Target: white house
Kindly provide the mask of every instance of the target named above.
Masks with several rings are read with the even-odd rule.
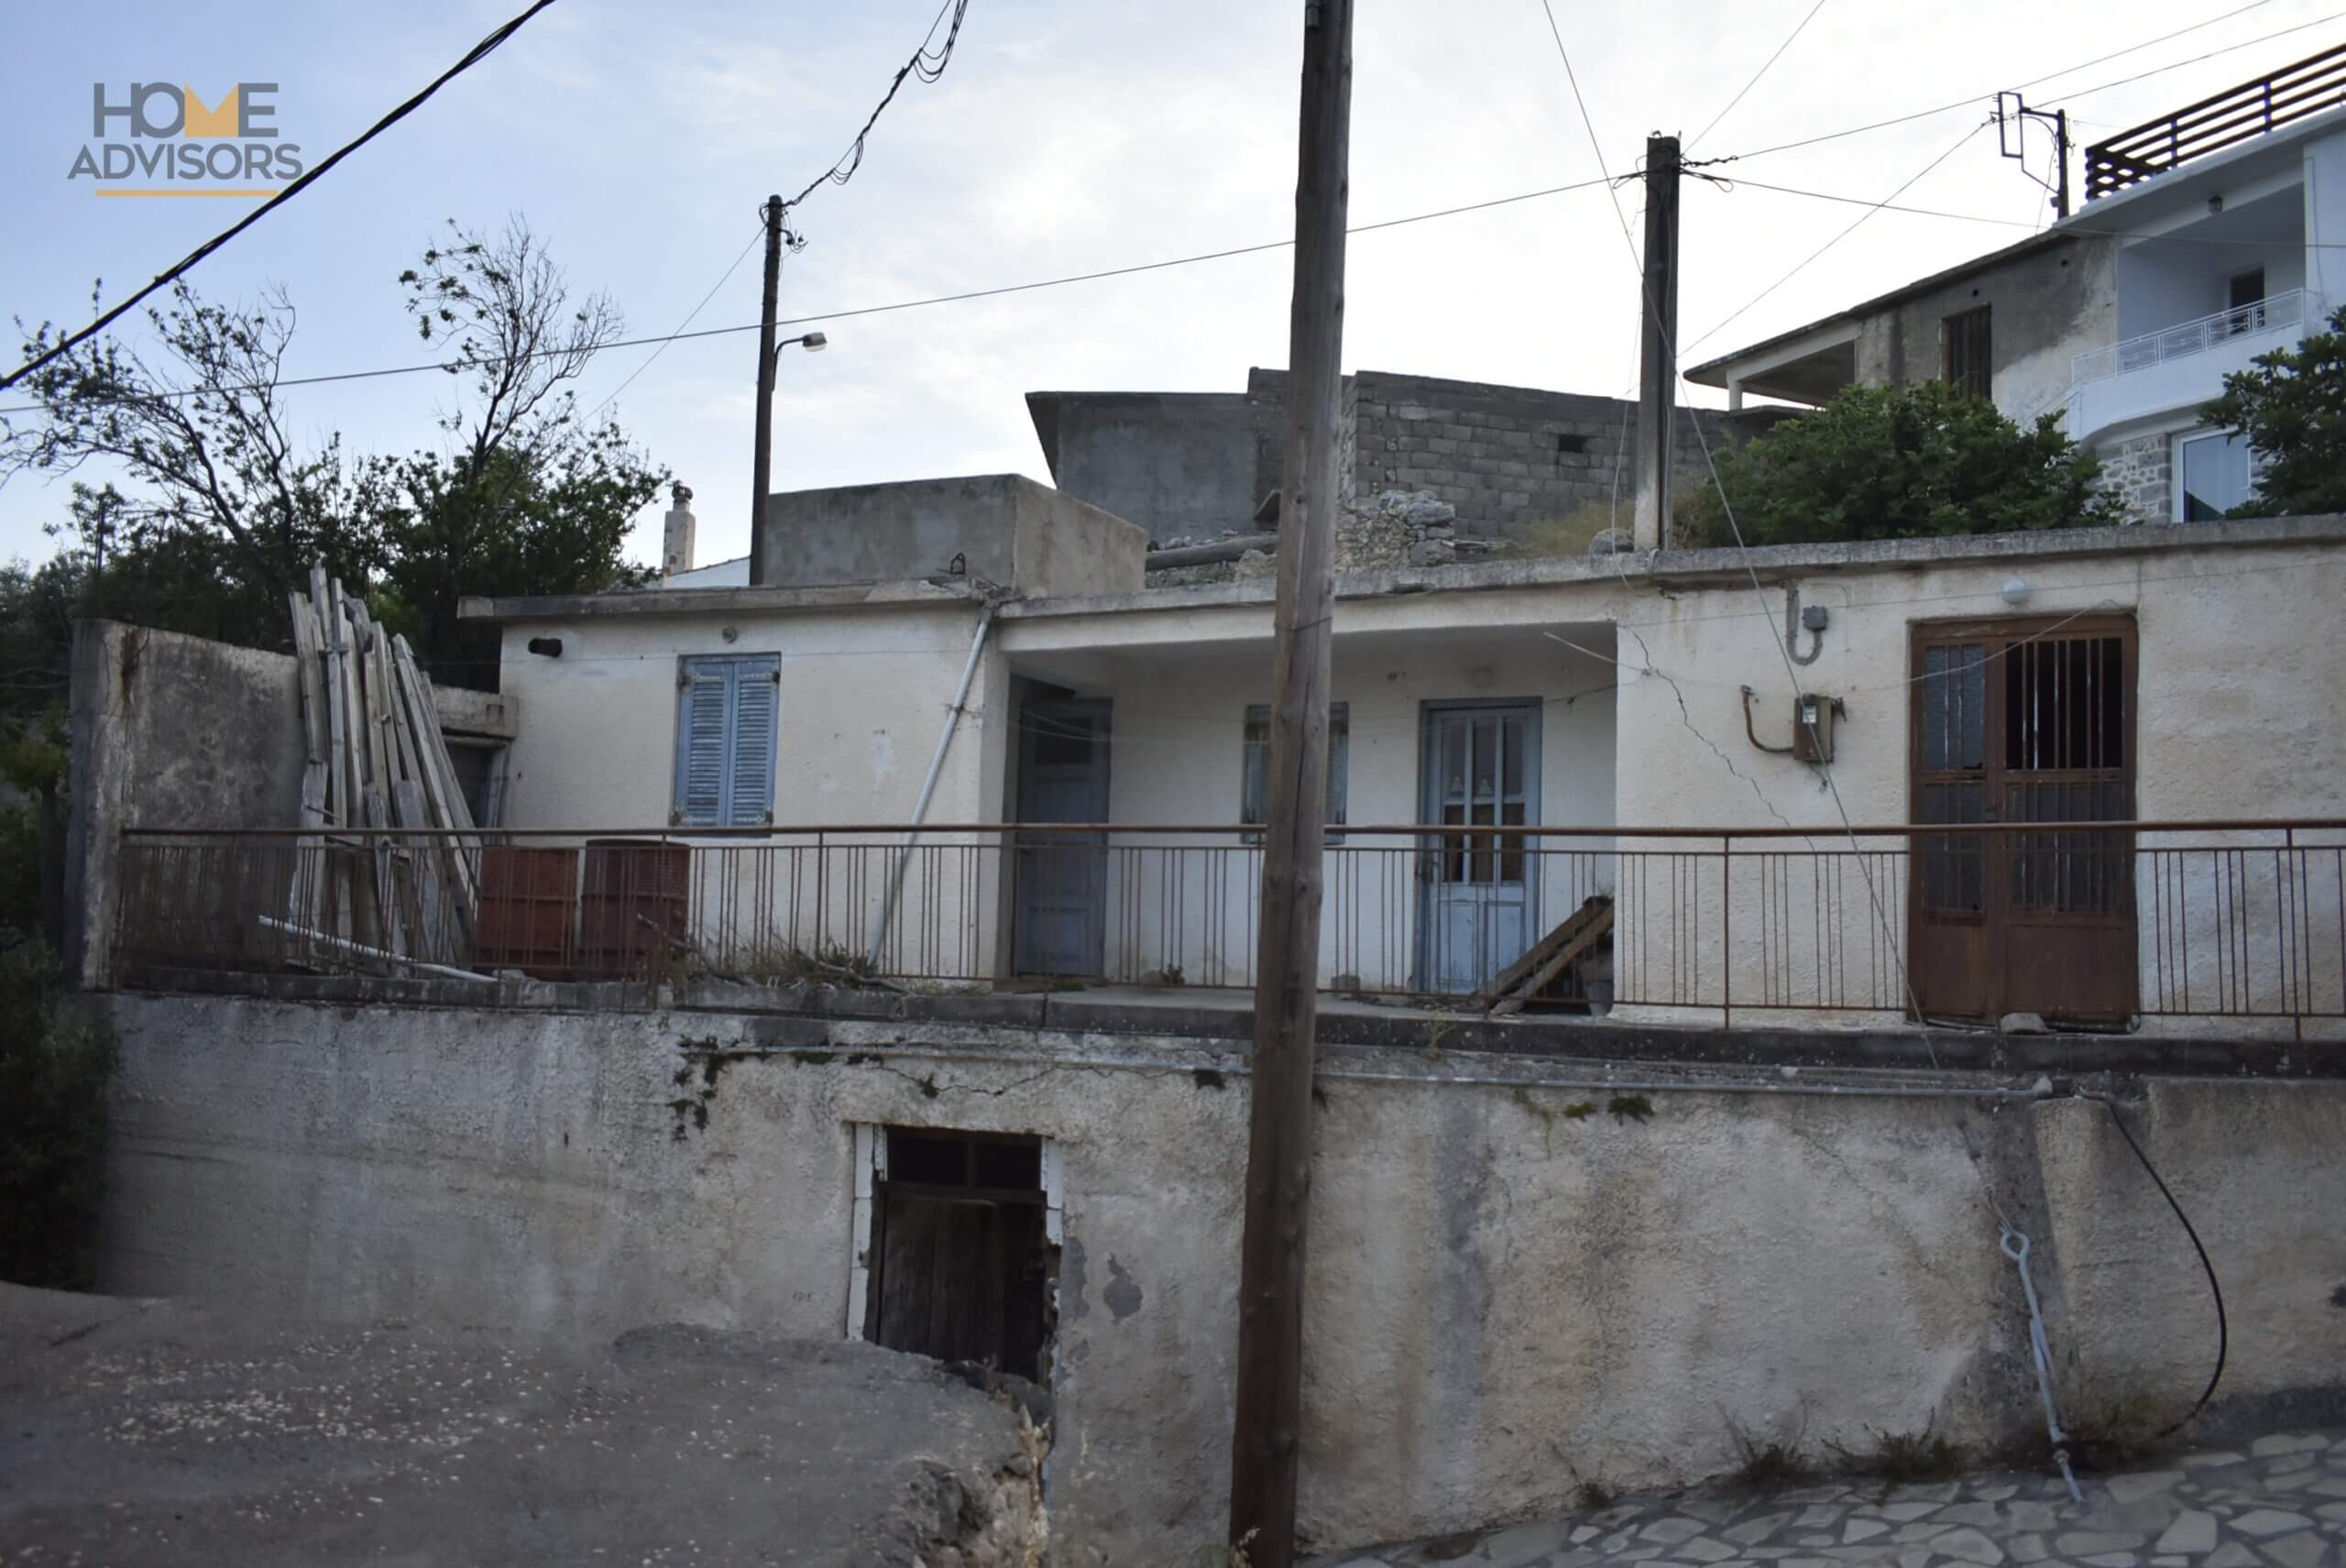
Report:
[[[2201,428],[2198,411],[2257,355],[2294,345],[2346,300],[2346,44],[2088,147],[2085,203],[2042,234],[1687,370],[1689,379],[1727,389],[1735,407],[1748,395],[1818,405],[1854,382],[1899,384],[1935,378],[1968,385],[2021,423],[2061,411],[2066,433],[2098,453],[2138,521],[2215,518],[2251,496],[2250,452],[2237,437]]]
[[[1592,899],[1611,900],[1610,960],[1576,968],[1552,992],[1629,1018],[1753,1022],[1799,1015],[1874,1026],[2028,1013],[2089,1023],[2255,1014],[2291,1029],[2346,1009],[2339,942],[2340,834],[2339,652],[2309,632],[2346,597],[2346,524],[2324,519],[1630,556],[1517,559],[1345,575],[1338,588],[1322,974],[1337,991],[1389,996],[1474,993]],[[1145,589],[1138,530],[1028,480],[1000,477],[776,496],[766,586],[467,602],[464,613],[504,627],[503,687],[529,716],[508,759],[504,826],[554,834],[610,867],[663,854],[662,906],[630,927],[673,927],[682,960],[723,976],[770,978],[809,961],[977,986],[1037,977],[1210,990],[1250,985],[1273,585],[1265,580]],[[2230,823],[2207,829],[2019,832],[2010,823]],[[647,960],[646,939],[563,959],[614,973]],[[1795,710],[1816,721],[1828,760],[1812,760]]]

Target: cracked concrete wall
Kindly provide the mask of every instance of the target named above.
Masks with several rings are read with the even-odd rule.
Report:
[[[1804,606],[1829,611],[1816,662],[1796,672],[1801,690],[1845,699],[1828,792],[1820,769],[1756,749],[1747,737],[1742,687],[1753,688],[1752,724],[1761,744],[1791,742],[1794,688],[1775,642],[1782,636],[1785,583],[1694,587],[1618,597],[1617,793],[1622,826],[1791,826],[1817,832],[1781,848],[1845,849],[1844,823],[1875,827],[1910,820],[1911,632],[1921,624],[2131,614],[2138,630],[2135,817],[2152,822],[2346,815],[2346,779],[2337,751],[2346,705],[2334,644],[2319,631],[2346,596],[2346,554],[2311,546],[2242,552],[2192,547],[2132,559],[1985,561],[1796,576]],[[1738,866],[1730,913],[1737,931],[1770,935],[1735,947],[1734,997],[1814,1008],[1816,1018],[1855,1023],[1904,1011],[1902,980],[1889,946],[1904,947],[1907,892],[1903,854],[1869,858],[1870,890],[1854,858],[1827,870],[1838,882],[1820,892],[1803,863],[1778,900],[1790,899],[1791,917],[1766,918],[1762,868]],[[2230,981],[2260,1011],[2280,1011],[2289,970],[2275,880],[2278,833],[2143,835],[2140,848],[2235,843],[2266,850],[2248,860],[2249,892],[2232,903],[2211,857],[2171,864],[2165,955],[2148,861],[2139,894],[2146,1013],[2165,965],[2167,1006],[2183,1002],[2177,898],[2189,906],[2189,987],[2202,1010],[2222,992],[2218,932],[2230,910],[2249,963]],[[1687,1000],[1717,1009],[1727,978],[1724,928],[1715,918],[1682,948],[1672,946],[1665,909],[1656,905],[1647,977],[1623,972],[1622,995],[1683,984]],[[2298,891],[2308,907],[2312,1012],[2340,1008],[2340,886],[2334,868],[2308,861]],[[1718,862],[1654,861],[1690,869],[1704,910],[1723,908]],[[1623,841],[1623,850],[1717,851],[1718,839]],[[2298,842],[2335,845],[2341,836],[2307,831]],[[1872,839],[1868,850],[1902,850],[1902,839]],[[2151,1027],[2195,1027],[2196,1020],[2151,1020]],[[2002,591],[2016,579],[2025,598],[2013,607]],[[2284,1018],[2252,1024],[2289,1036]]]
[[[118,994],[103,1002],[123,1036],[103,1257],[106,1289],[577,1337],[670,1320],[809,1336],[843,1332],[850,1260],[852,1123],[1036,1133],[1059,1146],[1066,1223],[1048,1499],[1058,1563],[1186,1562],[1223,1529],[1248,1087],[1242,1058],[1189,1040],[719,1014],[565,1014]],[[1584,1479],[1623,1489],[1668,1486],[1733,1467],[1729,1422],[1816,1451],[1928,1427],[1968,1446],[2023,1437],[2037,1420],[2023,1301],[1980,1185],[1983,1173],[2034,1237],[2066,1398],[2085,1406],[2112,1389],[2165,1409],[2196,1393],[2212,1344],[2191,1263],[2096,1106],[1969,1109],[1954,1101],[1729,1095],[1702,1084],[1642,1095],[1438,1081],[1456,1071],[1532,1080],[1592,1075],[1598,1065],[1427,1049],[1324,1048],[1312,1190],[1302,1522],[1319,1548],[1435,1533],[1569,1506]],[[2346,1196],[2331,1149],[2346,1084],[2161,1083],[2145,1128],[2154,1157],[2198,1214],[2235,1308],[2229,1391],[2260,1400],[2334,1383],[2346,1357],[2346,1237],[2331,1221]],[[671,1109],[681,1044],[734,1049],[767,1042],[820,1047],[727,1064],[698,1130]]]

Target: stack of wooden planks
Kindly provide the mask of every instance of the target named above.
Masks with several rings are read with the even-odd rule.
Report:
[[[1549,932],[1496,978],[1483,992],[1486,1016],[1513,1014],[1539,996],[1571,967],[1591,954],[1612,929],[1614,918],[1613,900],[1602,894],[1589,897],[1578,910]]]
[[[364,603],[313,565],[308,594],[289,594],[294,640],[301,669],[301,697],[305,752],[301,810],[302,835],[285,927],[294,935],[344,957],[355,952],[400,967],[435,968],[468,953],[477,909],[480,841],[440,729],[429,678],[418,668],[407,641],[372,620]],[[442,830],[432,836],[349,835],[360,829]]]

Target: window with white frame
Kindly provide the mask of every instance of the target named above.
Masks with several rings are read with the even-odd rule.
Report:
[[[760,826],[773,822],[778,717],[779,655],[764,654],[688,656],[680,661],[673,824],[688,827]]]
[[[2246,438],[2237,433],[2214,432],[2176,437],[2174,452],[2175,519],[2183,521],[2214,521],[2252,499],[2255,484],[2252,448]]]
[[[1270,743],[1270,708],[1266,705],[1251,705],[1246,708],[1243,748],[1241,823],[1257,826],[1266,822],[1268,761]],[[1329,753],[1326,786],[1325,820],[1332,840],[1346,821],[1348,788],[1348,704],[1338,702],[1329,706]],[[1261,835],[1249,835],[1247,842],[1261,842]]]

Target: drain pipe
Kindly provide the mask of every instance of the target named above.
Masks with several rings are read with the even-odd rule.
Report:
[[[925,819],[966,703],[995,611],[995,602],[990,598],[983,602],[968,658],[912,817],[913,828],[896,858],[882,909],[876,921],[866,957],[867,964],[876,969],[881,951],[892,925],[912,850],[919,839],[919,826]]]

